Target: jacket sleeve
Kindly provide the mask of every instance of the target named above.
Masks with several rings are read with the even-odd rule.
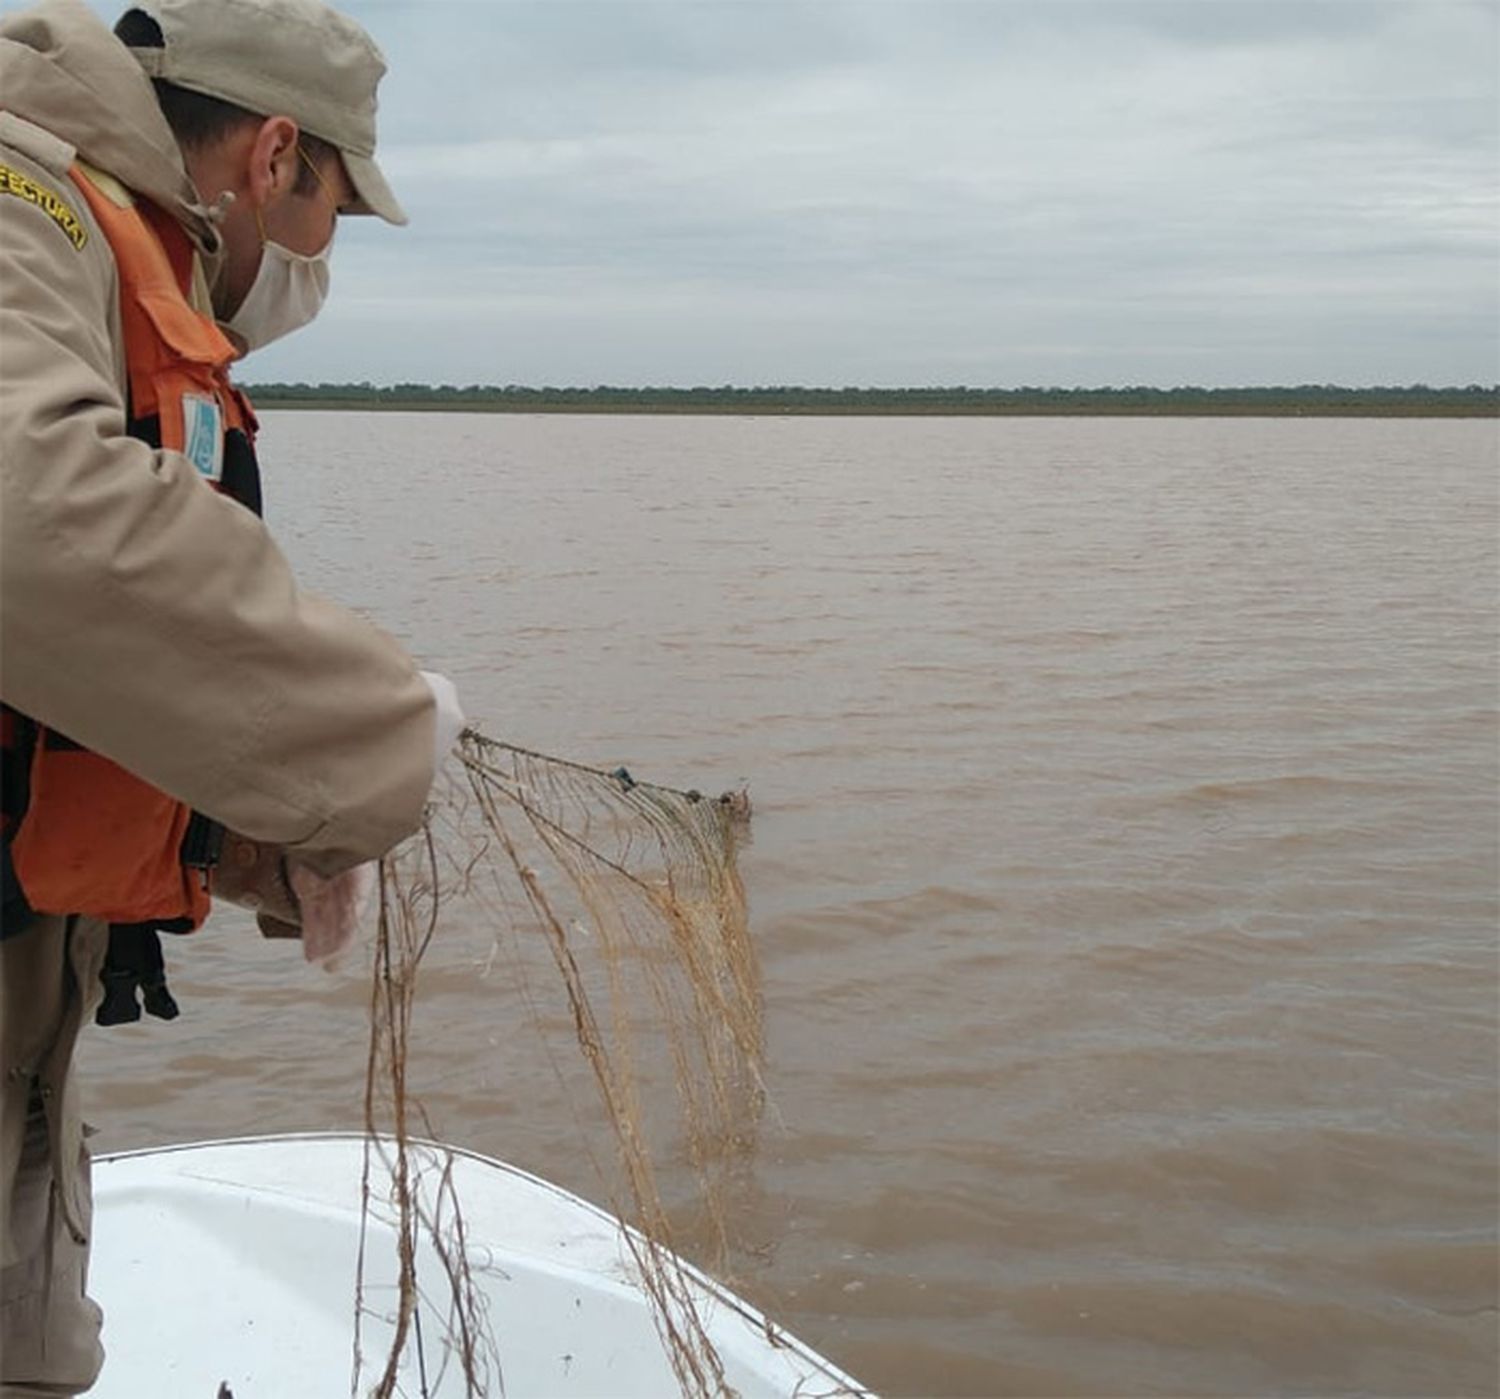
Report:
[[[285,845],[324,875],[380,855],[415,828],[431,782],[434,712],[430,691],[396,642],[348,611],[301,590],[261,521],[205,485],[185,458],[127,437],[113,328],[118,326],[113,259],[72,183],[0,146],[0,158],[65,199],[90,234],[82,249],[43,207],[0,191],[0,695],[10,705],[113,760],[167,793],[256,840]]]

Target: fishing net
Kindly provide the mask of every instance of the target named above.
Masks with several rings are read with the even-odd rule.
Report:
[[[435,934],[459,901],[544,937],[571,1013],[573,1030],[612,1133],[618,1166],[611,1201],[679,1386],[686,1396],[728,1393],[723,1368],[694,1306],[695,1288],[679,1256],[643,1122],[658,1103],[643,1101],[640,1050],[665,1048],[676,1090],[678,1136],[707,1225],[712,1268],[731,1246],[724,1205],[734,1168],[752,1142],[763,1105],[761,996],[735,851],[750,818],[744,791],[713,797],[638,780],[623,768],[608,772],[503,743],[470,728],[458,743],[461,777],[448,797],[433,805],[420,835],[382,863],[365,1113],[367,1218],[378,1164],[388,1167],[391,1199],[381,1202],[397,1226],[399,1284],[391,1350],[370,1392],[383,1398],[397,1392],[400,1359],[420,1318],[415,1267],[419,1236],[438,1249],[449,1288],[446,1355],[463,1366],[470,1394],[495,1393],[500,1362],[467,1268],[461,1209],[445,1177],[434,1192],[416,1189],[413,1143],[436,1135],[408,1091],[407,1060],[419,968]],[[363,1374],[358,1328],[365,1309],[363,1291],[357,1305],[354,1392]]]

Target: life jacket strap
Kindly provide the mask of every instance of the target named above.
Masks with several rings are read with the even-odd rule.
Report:
[[[0,941],[24,932],[35,916],[22,888],[11,857],[11,841],[29,802],[31,764],[39,728],[31,719],[8,706],[2,706],[0,721],[3,726],[3,759],[0,763],[0,825],[3,829],[3,838],[0,842]]]
[[[36,915],[27,900],[13,866],[10,849],[10,842],[7,837],[0,846],[0,941],[24,932],[31,924]]]

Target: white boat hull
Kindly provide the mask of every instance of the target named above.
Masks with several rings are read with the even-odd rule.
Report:
[[[270,1137],[149,1150],[99,1158],[95,1164],[95,1227],[90,1292],[104,1308],[106,1364],[91,1399],[138,1399],[145,1395],[214,1399],[223,1383],[236,1399],[321,1399],[350,1393],[364,1142],[356,1134]],[[456,1149],[426,1144],[418,1149],[424,1200],[447,1164],[461,1205],[471,1271],[483,1302],[500,1367],[487,1389],[493,1395],[662,1399],[679,1391],[617,1220],[574,1195],[513,1167]],[[700,1273],[690,1269],[699,1310],[733,1390],[749,1399],[865,1393],[847,1376]],[[450,1291],[431,1243],[424,1240],[417,1259],[421,1346],[408,1345],[398,1393],[439,1397],[466,1394],[464,1375],[445,1339]],[[397,1270],[393,1211],[378,1204],[367,1231],[363,1392],[383,1368],[393,1332]],[[390,1181],[378,1159],[371,1195],[383,1202]]]

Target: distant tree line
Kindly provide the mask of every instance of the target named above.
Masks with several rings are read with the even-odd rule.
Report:
[[[467,411],[651,413],[1041,415],[1490,416],[1500,415],[1500,386],[1432,387],[1424,385],[1357,388],[1326,384],[1283,387],[1207,388],[1202,387],[974,388],[965,386],[890,389],[781,387],[545,387],[403,383],[385,386],[366,383],[269,383],[247,387],[259,406]]]

